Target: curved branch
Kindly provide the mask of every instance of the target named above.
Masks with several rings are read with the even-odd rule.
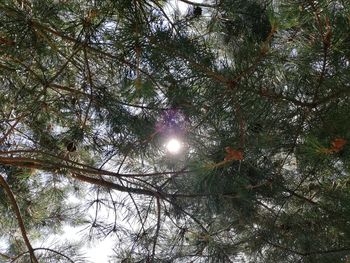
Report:
[[[17,203],[13,193],[10,187],[5,180],[1,174],[0,177],[0,184],[3,188],[8,196],[9,199],[12,207],[16,215],[17,220],[20,228],[23,239],[28,249],[32,263],[38,263],[38,261],[34,253],[34,250],[31,244],[27,235],[27,231],[26,231],[22,217]]]

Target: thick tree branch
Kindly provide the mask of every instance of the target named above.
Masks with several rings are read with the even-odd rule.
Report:
[[[0,159],[0,163],[7,165],[20,167],[25,168],[34,168],[42,170],[55,170],[64,168],[73,171],[79,172],[83,172],[88,174],[103,175],[117,177],[148,177],[170,175],[176,175],[189,173],[192,172],[184,169],[178,171],[170,171],[147,173],[131,173],[127,174],[116,172],[109,171],[97,168],[92,166],[77,162],[64,158],[47,153],[39,151],[31,150],[15,150],[13,151],[0,151]],[[41,154],[44,156],[51,156],[55,161],[51,159],[25,157],[17,156],[5,157],[1,156],[2,155],[14,154],[17,153],[24,153]]]
[[[117,184],[112,182],[106,181],[100,178],[95,178],[87,176],[77,173],[73,173],[73,178],[75,178],[81,181],[90,183],[91,184],[97,185],[111,189],[112,189],[123,192],[138,194],[143,195],[156,197],[159,196],[159,193],[155,191],[139,188],[135,188],[123,186]]]

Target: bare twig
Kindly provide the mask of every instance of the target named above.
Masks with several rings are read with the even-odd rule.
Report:
[[[154,261],[155,251],[157,242],[159,235],[160,228],[161,222],[161,209],[160,198],[158,197],[156,198],[157,210],[157,223],[155,235],[154,240],[152,252],[151,261],[152,262]]]
[[[15,129],[18,124],[24,117],[28,115],[29,114],[23,114],[16,118],[16,119],[14,124],[10,125],[11,126],[9,130],[6,132],[2,138],[0,138],[0,144],[2,144],[7,138]]]

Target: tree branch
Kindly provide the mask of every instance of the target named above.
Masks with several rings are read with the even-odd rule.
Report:
[[[27,235],[27,231],[26,231],[22,217],[17,203],[13,193],[10,187],[5,180],[1,174],[0,177],[0,184],[3,188],[8,196],[9,199],[12,207],[16,215],[17,220],[20,228],[23,239],[28,249],[30,255],[31,261],[31,262],[35,263],[39,263],[34,253],[34,250],[31,244]]]

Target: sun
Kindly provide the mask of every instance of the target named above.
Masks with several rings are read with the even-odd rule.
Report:
[[[177,139],[175,138],[171,138],[166,144],[165,146],[169,153],[174,154],[175,154],[179,153],[182,147],[182,143]]]

